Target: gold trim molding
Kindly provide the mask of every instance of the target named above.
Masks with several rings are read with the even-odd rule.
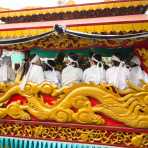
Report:
[[[108,128],[100,129],[87,127],[66,127],[58,125],[59,126],[46,125],[39,123],[41,124],[26,124],[22,122],[22,124],[7,122],[9,123],[0,123],[0,134],[1,136],[22,137],[20,138],[26,137],[24,138],[38,139],[45,140],[43,139],[49,140],[75,142],[80,142],[94,144],[92,143],[106,145],[118,146],[133,147],[146,148],[148,145],[148,134],[146,133],[134,131],[125,131],[121,128],[117,130],[113,130]]]
[[[141,23],[133,23],[113,24],[107,24],[101,25],[95,24],[95,25],[77,26],[70,26],[66,28],[71,30],[76,31],[92,33],[98,33],[107,32],[105,33],[110,34],[112,32],[118,33],[122,32],[127,33],[131,31],[137,31],[135,32],[144,31],[148,31],[148,22],[145,22]],[[54,28],[50,27],[46,27],[48,28],[44,28],[28,29],[26,28],[18,30],[0,30],[0,38],[14,38],[30,36],[36,35],[47,32],[48,31],[50,31]]]
[[[50,8],[38,9],[34,9],[30,10],[32,9],[17,11],[5,11],[0,13],[0,18],[5,17],[10,17],[27,16],[31,16],[35,14],[35,15],[44,14],[51,13],[49,14],[56,13],[63,13],[61,12],[65,13],[68,12],[81,11],[86,10],[84,11],[92,10],[109,8],[110,9],[115,8],[119,8],[123,7],[127,8],[133,6],[138,6],[142,5],[143,6],[148,5],[148,1],[146,0],[138,0],[140,1],[136,0],[138,1],[122,1],[118,2],[104,3],[97,4],[91,5],[81,5],[75,6],[77,5],[66,7],[58,7],[52,8],[48,7]]]

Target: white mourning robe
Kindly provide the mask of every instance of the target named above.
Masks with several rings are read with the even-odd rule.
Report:
[[[106,72],[106,79],[107,83],[112,85],[116,87],[121,89],[125,89],[127,86],[126,80],[128,80],[129,76],[129,69],[125,67],[127,66],[123,65],[122,64],[121,62],[119,66],[114,66],[109,68]]]
[[[75,67],[71,65],[69,65],[63,69],[62,74],[62,85],[69,85],[74,82],[78,82],[82,81],[83,73],[82,69],[80,68]]]
[[[34,64],[31,64],[29,68],[28,72],[26,76],[27,78],[27,82],[31,82],[39,84],[43,82],[45,79],[44,78],[44,74],[42,66]]]
[[[6,65],[5,63],[1,65],[0,70],[0,82],[7,82],[8,80],[8,72],[7,63]]]
[[[141,80],[144,78],[144,74],[140,66],[134,66],[136,67],[132,67],[130,71],[129,78],[129,80],[135,84],[135,85],[139,86],[141,84],[140,80]]]
[[[10,65],[6,62],[5,62],[1,64],[0,69],[0,82],[5,82],[14,81],[15,79],[15,73]]]
[[[83,74],[83,81],[86,82],[93,82],[97,84],[102,83],[100,82],[105,82],[105,76],[106,74],[104,69],[103,66],[99,67],[98,65],[95,65],[91,66],[92,67],[86,69]]]
[[[119,67],[118,81],[118,87],[121,89],[125,89],[127,86],[127,82],[126,82],[129,78],[130,70],[125,66],[127,65],[122,65],[124,66]]]
[[[61,75],[59,71],[51,70],[47,70],[49,71],[44,71],[45,79],[45,81],[48,81],[49,83],[53,83],[59,86],[61,82]]]
[[[12,67],[8,66],[8,72],[7,70],[8,74],[8,80],[11,81],[15,81],[15,79],[16,75],[14,69],[13,71]]]
[[[108,70],[107,68],[106,75],[106,81],[107,83],[112,85],[118,87],[118,79],[119,67],[115,66],[112,66],[114,67],[110,67]]]

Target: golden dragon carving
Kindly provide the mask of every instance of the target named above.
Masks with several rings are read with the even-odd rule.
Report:
[[[46,120],[61,122],[74,122],[86,124],[95,124],[99,125],[101,124],[105,124],[105,120],[103,118],[102,114],[103,114],[115,120],[123,123],[130,127],[141,128],[148,128],[148,84],[143,82],[143,86],[141,87],[136,86],[130,82],[127,82],[129,87],[124,90],[120,90],[111,86],[105,85],[107,84],[96,85],[92,83],[88,84],[84,83],[74,84],[71,86],[63,88],[59,88],[53,85],[49,84],[45,82],[39,85],[28,83],[23,91],[19,88],[18,84],[13,86],[0,97],[0,105],[1,103],[0,112],[0,118],[3,118],[8,115],[14,119],[29,120],[31,119],[31,115],[35,117],[40,120]],[[19,101],[13,102],[6,107],[2,105],[9,100],[13,94],[19,94],[26,97],[27,101],[28,101],[26,105],[21,105]],[[50,106],[44,103],[43,99],[40,93],[47,94],[52,96],[56,96],[56,103]],[[92,106],[89,100],[89,97],[94,98],[99,102],[96,106]],[[75,108],[75,112],[73,109],[71,108]]]

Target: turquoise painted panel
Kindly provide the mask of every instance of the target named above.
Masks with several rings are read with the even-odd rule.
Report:
[[[89,144],[81,144],[77,143],[61,142],[54,141],[38,140],[28,139],[20,138],[4,137],[0,137],[0,148],[114,148],[110,146],[105,146]]]
[[[21,63],[23,61],[24,57],[24,55],[20,53],[13,53],[11,56],[12,62],[15,63]]]

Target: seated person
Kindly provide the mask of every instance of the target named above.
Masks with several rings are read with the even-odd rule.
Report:
[[[145,74],[142,70],[140,66],[141,64],[139,58],[136,56],[135,56],[131,59],[131,63],[129,64],[131,64],[131,68],[129,78],[129,80],[135,84],[135,85],[139,86],[141,84],[140,80],[144,80],[145,79],[146,80],[147,79]]]
[[[119,76],[117,77],[119,77],[118,81],[119,79],[118,86],[120,89],[124,89],[128,87],[127,82],[127,81],[129,78],[130,70],[130,66],[125,64],[124,62],[121,62],[121,65],[119,67]]]
[[[53,60],[48,60],[47,63],[42,64],[45,65],[43,67],[44,71],[45,81],[47,81],[51,83],[53,83],[59,86],[60,86],[61,82],[61,76],[60,72],[54,69],[55,63],[55,61]]]
[[[79,56],[75,54],[71,53],[73,54],[69,54],[65,62],[66,62],[66,66],[62,71],[62,77],[61,75],[62,79],[61,78],[62,85],[65,85],[63,86],[68,85],[69,85],[74,82],[80,82],[82,81],[83,71],[80,67],[79,69],[79,61],[78,63],[79,59]]]
[[[16,80],[15,79],[15,73],[13,69],[12,68],[12,64],[11,57],[7,56],[6,56],[2,58],[0,69],[0,82],[8,82]]]
[[[25,86],[27,82],[31,82],[39,84],[43,82],[45,79],[44,80],[44,75],[43,68],[42,68],[40,59],[38,55],[33,55],[33,57],[32,57],[30,62],[29,63],[29,67],[28,69],[23,76],[23,79],[20,85],[20,88],[23,89],[24,89]]]
[[[127,80],[129,76],[129,70],[125,64],[125,63],[120,60],[119,57],[118,57],[114,55],[113,54],[112,59],[113,66],[108,69],[107,68],[106,75],[106,79],[107,83],[112,85],[118,88],[123,89],[127,87],[126,79]]]
[[[93,82],[97,84],[102,83],[100,82],[105,82],[105,71],[102,61],[102,57],[98,54],[93,54],[90,60],[90,67],[85,70],[83,74],[83,81],[86,82]]]
[[[26,81],[30,82],[29,81],[34,83],[38,83],[38,84],[43,82],[44,80],[44,75],[43,68],[42,68],[40,59],[38,55],[36,55],[31,61],[31,65],[30,66],[27,74],[28,76],[28,80]]]

